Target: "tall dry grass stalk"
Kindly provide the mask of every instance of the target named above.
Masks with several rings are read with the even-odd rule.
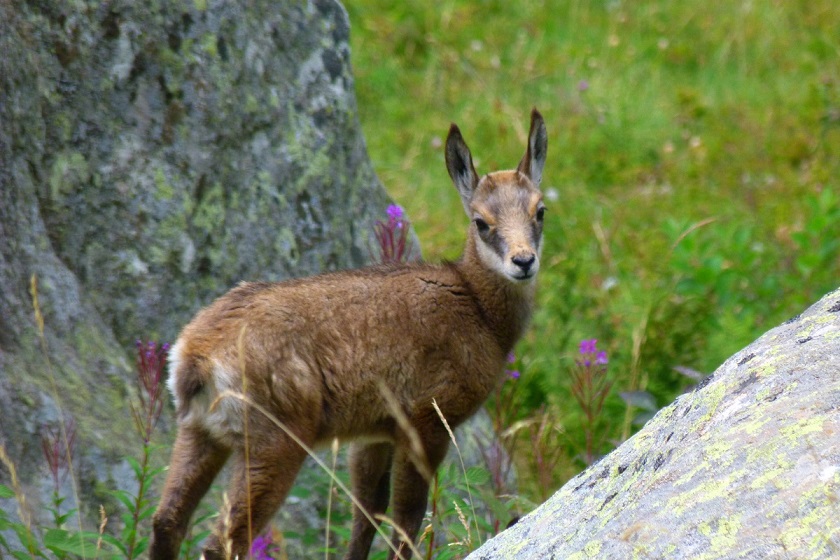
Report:
[[[414,465],[427,482],[431,482],[434,475],[431,468],[420,438],[418,433],[411,424],[406,415],[400,406],[396,397],[383,381],[379,379],[378,388],[384,399],[387,407],[396,420],[399,427],[409,439],[410,448],[410,456]]]
[[[222,534],[218,535],[219,540],[223,547],[224,555],[226,560],[233,560],[232,547],[232,541],[230,537],[231,515],[231,504],[227,492],[222,495],[223,504],[222,511]],[[202,554],[202,560],[204,557]]]
[[[244,451],[246,490],[247,521],[248,537],[248,543],[252,542],[254,538],[253,532],[252,521],[251,483],[250,468],[249,422],[249,416],[248,407],[246,406],[243,412],[244,424],[244,441],[245,439]],[[239,367],[243,373],[242,378],[242,390],[243,394],[247,394],[247,376],[244,375],[245,367],[244,337],[246,332],[247,325],[243,325],[239,333],[237,344]]]
[[[334,486],[331,478],[328,490],[328,496],[326,517],[325,540],[325,560],[329,560],[330,537],[331,517]],[[338,438],[334,438],[331,445],[331,449],[332,463],[331,468],[332,472],[335,472],[340,442]]]
[[[96,545],[97,558],[102,546],[104,532],[108,521],[105,510],[104,506],[100,504],[99,510],[100,516],[99,534]]]
[[[439,407],[433,398],[432,403],[435,410],[445,427],[456,450],[462,469],[472,512],[473,519],[480,546],[484,542],[481,542],[481,535],[471,490],[469,479],[461,451],[453,432]],[[469,527],[467,527],[467,538],[470,539],[470,535]]]
[[[26,530],[29,543],[23,543],[26,547],[32,559],[35,560],[35,555],[31,545],[35,543],[35,538],[32,532],[31,517],[26,501],[26,497],[22,490],[15,466],[7,453],[4,445],[0,444],[0,462],[5,464],[10,473],[12,487],[18,507],[17,509],[18,517]]]
[[[37,275],[33,273],[30,278],[30,292],[42,353],[46,362],[46,368],[53,399],[56,405],[59,418],[65,418],[65,414],[55,378],[51,360],[49,355],[47,341],[45,335],[45,321],[39,304]],[[78,486],[75,474],[70,444],[65,423],[61,421],[59,427],[63,446],[73,495],[77,507],[81,509]],[[83,531],[81,514],[76,515],[79,532]],[[87,557],[83,540],[81,540],[82,556]]]

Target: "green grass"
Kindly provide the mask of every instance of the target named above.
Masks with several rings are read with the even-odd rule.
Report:
[[[580,339],[595,338],[609,351],[613,390],[603,412],[604,452],[626,431],[625,406],[616,393],[633,389],[650,391],[662,407],[692,382],[672,369],[683,365],[709,374],[731,354],[839,285],[840,271],[840,7],[832,0],[769,2],[559,2],[448,1],[423,4],[349,0],[352,52],[360,116],[375,169],[391,195],[408,210],[429,260],[458,258],[467,221],[444,167],[442,144],[450,121],[458,122],[482,172],[514,167],[524,151],[529,109],[537,105],[547,120],[550,152],[542,186],[557,195],[549,204],[539,306],[530,335],[518,347],[523,373],[517,395],[520,415],[526,416],[544,401],[553,404],[570,464],[582,448],[581,413],[570,396],[569,372]],[[568,468],[558,475],[558,483],[572,473]]]
[[[450,120],[459,124],[482,172],[515,166],[524,151],[530,107],[537,106],[547,120],[550,153],[542,184],[549,197],[539,305],[533,327],[516,352],[520,380],[509,380],[489,405],[498,429],[513,426],[506,440],[520,470],[520,496],[490,495],[499,465],[462,473],[458,466],[444,468],[432,496],[434,534],[443,538],[428,556],[460,556],[582,468],[586,423],[570,387],[579,340],[595,338],[609,352],[611,392],[594,427],[602,453],[626,436],[637,410],[627,412],[619,391],[647,390],[662,407],[692,382],[672,369],[683,365],[708,374],[731,354],[838,285],[840,264],[840,9],[834,0],[725,2],[506,2],[502,1],[413,3],[349,0],[353,57],[360,116],[375,169],[395,200],[409,211],[428,260],[453,259],[460,255],[467,220],[445,170],[442,145]],[[125,531],[118,538],[78,532],[69,523],[74,515],[55,495],[55,528],[37,528],[0,514],[0,529],[16,531],[18,540],[0,541],[0,552],[19,542],[30,548],[14,557],[78,557],[84,544],[87,557],[123,556],[129,540],[144,546],[149,533],[150,497],[123,495]],[[335,548],[345,550],[349,524],[347,500],[340,493],[328,525]],[[330,493],[327,475],[312,473],[297,490]],[[0,485],[0,499],[25,501],[14,474],[11,487]],[[137,479],[156,480],[158,473],[134,462]],[[469,505],[459,491],[468,483],[479,496]],[[206,533],[204,514],[191,551]],[[468,519],[475,504],[492,512]],[[0,446],[0,460],[12,474],[14,467]],[[296,537],[317,549],[315,534]]]

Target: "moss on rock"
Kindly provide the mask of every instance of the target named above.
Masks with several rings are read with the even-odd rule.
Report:
[[[0,247],[0,439],[18,465],[41,465],[37,442],[41,424],[57,417],[57,399],[78,420],[80,443],[79,471],[86,477],[83,509],[95,520],[99,488],[108,481],[130,488],[121,460],[134,441],[128,408],[134,389],[129,356],[137,337],[173,341],[180,327],[201,307],[242,280],[276,280],[365,264],[372,221],[383,215],[388,199],[370,167],[357,118],[349,58],[347,15],[337,1],[291,2],[105,2],[80,0],[70,3],[0,3]],[[46,326],[47,353],[41,351],[28,291],[30,275],[37,275]],[[34,497],[48,481],[44,468],[20,469]]]

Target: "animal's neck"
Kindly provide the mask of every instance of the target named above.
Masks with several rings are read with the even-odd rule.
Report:
[[[474,239],[469,237],[462,259],[455,265],[475,295],[487,322],[495,333],[501,347],[506,353],[511,351],[527,326],[533,310],[536,287],[535,279],[515,283],[483,265],[478,254]]]

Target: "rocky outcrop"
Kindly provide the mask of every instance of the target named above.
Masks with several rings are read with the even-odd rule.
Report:
[[[0,407],[0,441],[16,464],[33,510],[40,513],[50,485],[39,442],[41,425],[58,419],[61,407],[77,420],[78,441],[75,471],[80,481],[85,512],[109,500],[100,489],[131,483],[133,475],[122,457],[139,450],[128,407],[134,388],[130,355],[135,338],[172,341],[181,325],[199,308],[243,279],[271,280],[360,265],[368,261],[371,224],[384,215],[387,198],[371,169],[358,123],[349,58],[347,15],[337,1],[116,2],[0,2]],[[30,292],[30,277],[36,276],[46,344],[41,344]],[[0,467],[0,482],[8,483],[7,471]]]
[[[573,479],[536,510],[470,555],[469,559],[584,558],[837,558],[840,554],[840,290],[834,291],[797,317],[772,330],[726,361],[704,385],[661,410],[641,431],[603,459]]]

